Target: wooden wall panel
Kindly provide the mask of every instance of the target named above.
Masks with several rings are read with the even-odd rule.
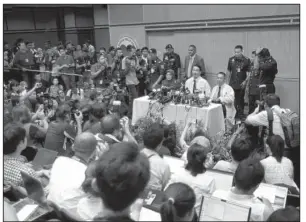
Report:
[[[34,29],[34,24],[33,15],[30,8],[26,9],[14,9],[9,13],[7,13],[7,18],[8,30],[25,30]]]
[[[136,5],[108,5],[110,21],[110,25],[123,24],[138,23],[142,23],[143,21],[143,5],[138,5],[134,4]]]
[[[252,4],[244,5],[223,5],[218,5],[143,5],[144,9],[144,21],[145,23],[181,21],[192,20],[220,19],[227,18],[241,18],[246,17],[269,16],[286,15],[295,14],[299,14],[299,5],[276,5],[278,4],[270,5],[250,5]]]
[[[56,21],[57,15],[57,9],[51,8],[49,9],[34,9],[35,21],[36,25],[36,29],[56,29],[57,27]]]

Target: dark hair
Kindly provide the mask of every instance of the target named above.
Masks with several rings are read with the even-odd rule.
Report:
[[[67,104],[61,104],[63,105],[59,105],[56,111],[56,118],[61,120],[65,120],[67,116],[69,116],[71,112],[71,107]]]
[[[235,49],[239,49],[243,50],[243,46],[241,45],[237,45],[236,44]]]
[[[193,138],[193,139],[197,137],[202,136],[207,137],[207,135],[203,130],[202,128],[198,127],[197,127],[194,133]]]
[[[10,123],[5,126],[4,125],[3,136],[3,154],[5,155],[14,153],[17,149],[17,148],[21,141],[24,141],[26,137],[26,132],[22,125],[18,123]]]
[[[172,183],[164,192],[165,196],[164,199],[164,203],[161,205],[160,212],[161,217],[162,221],[174,221],[175,217],[176,216],[182,218],[186,216],[194,207],[196,202],[196,197],[194,192],[193,189],[186,184],[182,183]]]
[[[23,42],[25,45],[25,41],[22,39],[21,39],[17,42],[17,46],[20,47],[20,46]]]
[[[145,50],[149,51],[148,47],[144,47],[141,49],[141,53],[142,52]]]
[[[65,50],[65,48],[61,45],[59,46],[58,47],[58,51],[63,50]]]
[[[265,101],[268,107],[270,107],[270,108],[274,106],[275,105],[281,106],[280,105],[280,99],[278,95],[274,94],[269,94],[267,95],[266,96]]]
[[[285,144],[283,139],[278,135],[273,135],[268,137],[266,141],[266,142],[269,146],[272,153],[272,156],[275,157],[278,162],[281,162],[282,158],[284,154],[284,150]]]
[[[93,162],[89,163],[85,172],[85,179],[82,184],[81,186],[83,191],[86,193],[89,193],[93,195],[94,196],[99,196],[99,194],[93,189],[92,184],[93,179],[96,177],[96,169],[98,162],[99,161],[91,161]]]
[[[207,152],[206,148],[200,145],[195,143],[189,147],[187,154],[187,160],[188,162],[185,168],[186,170],[190,171],[193,176],[197,176],[199,174],[204,173],[206,169],[205,168],[204,164],[206,160],[208,152]]]
[[[120,119],[115,115],[106,115],[106,116],[102,118],[101,124],[102,128],[102,133],[105,134],[111,134],[116,130],[120,129],[121,125],[120,124]]]
[[[90,40],[86,40],[86,42],[84,42],[90,44],[92,42]]]
[[[248,158],[252,151],[252,144],[250,140],[246,138],[237,138],[231,146],[231,154],[234,160],[238,162],[240,162],[245,159]]]
[[[133,50],[131,49],[136,49],[135,46],[131,45],[128,45],[126,49],[126,50],[130,52],[131,51]]]
[[[220,74],[224,76],[225,78],[226,76],[227,75],[223,72],[218,72],[217,75]]]
[[[100,50],[104,50],[106,53],[106,48],[104,47],[100,47]]]
[[[191,47],[195,49],[197,48],[195,47],[197,46],[193,45],[188,46]]]
[[[32,44],[34,42],[32,41],[28,41],[27,40],[26,45]]]
[[[118,47],[117,49],[116,47],[116,52],[119,50],[123,51],[122,50],[122,48]]]
[[[104,205],[108,208],[114,211],[122,211],[128,207],[136,200],[146,187],[150,178],[150,165],[147,157],[143,154],[139,152],[138,146],[134,143],[123,142],[112,145],[109,150],[104,153],[98,161],[96,169],[96,174],[97,186]]]
[[[256,50],[252,51],[252,54],[256,55],[256,51],[254,51]]]
[[[200,71],[202,71],[201,67],[198,65],[194,65],[193,68],[196,67],[198,67]]]
[[[31,121],[31,116],[30,111],[28,107],[24,105],[18,105],[13,108],[12,113],[13,120],[14,122],[18,122],[22,124],[30,123]]]
[[[236,187],[241,190],[247,192],[253,188],[257,187],[262,181],[264,177],[264,169],[262,165],[259,161],[259,160],[252,158],[247,158],[239,163],[234,175],[234,182]]]
[[[114,46],[110,46],[108,51],[110,52],[115,50],[115,47]]]
[[[96,103],[92,105],[91,108],[91,113],[95,118],[100,119],[104,117],[107,111],[106,109],[106,105],[103,103]]]
[[[300,211],[294,207],[290,206],[287,206],[287,207],[283,209],[279,209],[275,211],[271,214],[267,220],[267,222],[280,221],[284,221],[296,222],[300,221]]]
[[[164,138],[164,131],[162,127],[159,123],[154,123],[149,127],[147,128],[143,134],[143,141],[144,145],[146,148],[154,150],[160,145]]]

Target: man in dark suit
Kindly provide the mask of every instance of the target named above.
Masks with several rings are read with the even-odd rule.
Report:
[[[190,45],[188,51],[189,55],[185,57],[185,74],[187,79],[191,77],[192,75],[192,70],[194,66],[199,66],[201,69],[201,77],[205,78],[205,66],[203,58],[197,54],[196,53],[196,46],[192,45]]]

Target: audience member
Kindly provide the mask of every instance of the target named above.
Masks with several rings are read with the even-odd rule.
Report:
[[[164,190],[165,195],[164,202],[161,207],[160,212],[162,221],[194,221],[192,222],[198,221],[198,217],[196,212],[195,212],[194,208],[196,201],[196,196],[193,189],[187,185],[183,183],[174,183]]]
[[[176,173],[171,175],[169,184],[180,182],[189,185],[194,191],[196,196],[196,200],[195,209],[198,214],[200,209],[202,199],[202,195],[205,194],[211,195],[215,190],[215,179],[205,174],[206,166],[209,166],[210,162],[210,156],[211,156],[210,152],[209,147],[204,147],[197,144],[192,144],[188,150],[187,157],[187,163],[185,169],[182,169]]]
[[[57,158],[54,163],[51,170],[51,175],[49,183],[49,191],[48,200],[55,203],[60,206],[65,203],[65,199],[71,199],[69,192],[67,193],[70,189],[79,188],[82,184],[85,179],[85,172],[90,160],[94,157],[96,148],[97,142],[93,134],[86,132],[77,136],[73,148],[74,154],[71,158],[62,156]]]
[[[252,152],[252,145],[250,140],[245,138],[236,138],[234,142],[231,146],[231,150],[232,160],[231,162],[221,160],[215,165],[213,169],[224,171],[228,172],[235,173],[239,163],[243,160],[248,158]]]
[[[49,173],[47,171],[43,170],[36,172],[32,169],[30,165],[27,164],[27,160],[22,156],[21,157],[21,153],[26,147],[27,141],[26,134],[26,130],[20,124],[16,123],[8,123],[4,128],[3,135],[3,139],[4,169],[3,173],[4,175],[4,182],[10,184],[14,186],[23,186],[23,181],[21,175],[21,171],[26,173],[36,178],[43,176],[49,177]]]
[[[291,206],[288,206],[288,207],[281,209],[279,209],[272,213],[267,220],[267,222],[299,222],[300,220],[300,211],[297,209]]]
[[[33,117],[32,118],[29,109],[25,106],[20,105],[22,106],[17,106],[13,108],[12,113],[13,121],[22,124],[24,129],[26,130],[27,144],[26,143],[27,149],[22,152],[22,155],[26,156],[29,161],[33,160],[36,154],[36,150],[43,147],[43,143],[48,129],[48,125],[47,118],[44,114],[41,106]],[[43,127],[37,126],[39,125],[33,123],[32,121],[37,119],[42,121],[42,123]]]
[[[294,168],[291,160],[284,156],[284,145],[285,147],[284,140],[278,135],[272,135],[274,136],[269,136],[266,141],[267,149],[267,151],[269,155],[270,156],[263,160],[262,159],[261,163],[264,167],[265,173],[264,179],[266,183],[271,184],[284,184],[290,186],[296,187],[297,189],[297,186],[294,181]]]
[[[85,123],[83,127],[83,131],[89,131],[95,135],[96,134],[101,133],[101,122],[102,118],[106,115],[107,111],[105,104],[102,104],[96,103],[91,106],[90,105],[89,116],[89,120],[86,122]]]
[[[158,124],[154,124],[144,132],[143,137],[144,149],[141,151],[148,157],[150,164],[150,180],[148,185],[148,189],[149,188],[157,190],[163,190],[169,181],[170,177],[170,168],[168,164],[159,156],[158,151],[161,148],[163,139],[164,137],[164,133],[162,127]]]
[[[99,216],[94,219],[97,221],[135,221],[130,218],[130,212],[129,208],[142,193],[147,185],[150,177],[150,166],[147,158],[143,154],[139,153],[139,149],[136,144],[123,142],[123,143],[114,144],[99,160],[99,162],[96,168],[96,177],[93,182],[93,187],[97,187],[103,202],[103,207]]]
[[[262,197],[261,200],[259,198],[255,197],[253,193],[257,189],[264,178],[264,169],[260,162],[254,159],[249,158],[240,162],[234,175],[234,182],[235,186],[229,191],[220,190],[216,190],[213,194],[213,196],[222,199],[246,206],[251,207],[251,213],[250,220],[255,221],[265,221],[269,217],[273,210],[271,203],[266,199]]]

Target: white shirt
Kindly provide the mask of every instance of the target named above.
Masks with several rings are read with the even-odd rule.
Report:
[[[196,55],[196,54],[192,56],[190,56],[190,58],[188,66],[188,73],[187,74],[188,78],[192,76],[192,70],[193,66],[192,66],[194,59]]]
[[[253,195],[239,195],[232,192],[233,187],[230,191],[218,190],[215,191],[212,196],[225,200],[246,206],[251,207],[251,212],[250,221],[266,221],[267,218],[264,218],[264,211],[266,206],[257,198]]]
[[[197,212],[198,214],[200,209],[203,194],[212,194],[215,190],[215,182],[214,178],[205,174],[206,173],[199,174],[196,176],[191,175],[190,171],[187,170],[183,168],[176,171],[176,173],[172,174],[168,185],[179,182],[184,183],[188,185],[194,190],[196,197],[196,201],[195,208]]]
[[[86,196],[88,197],[83,197],[79,202],[77,206],[77,212],[82,219],[91,221],[102,211],[104,207],[102,201],[103,200],[99,197]]]
[[[233,161],[231,162],[226,161],[222,160],[221,160],[219,161],[218,161],[216,165],[215,165],[213,169],[227,172],[234,173],[235,173],[236,170],[238,166],[238,163]]]
[[[293,180],[294,170],[293,164],[292,164],[291,160],[283,156],[281,162],[277,162],[276,158],[271,156],[267,158],[262,160],[261,162],[265,170],[265,176],[264,178],[266,183],[271,184],[276,184],[281,183],[285,184],[289,186],[297,187],[297,186]]]
[[[170,178],[171,173],[170,172],[170,168],[167,162],[160,157],[155,151],[145,148],[144,148],[141,152],[145,154],[149,159],[150,165],[150,179],[148,184],[148,188],[154,189],[157,190],[163,190],[167,184]]]
[[[196,80],[196,89],[202,91],[200,92],[205,92],[205,95],[209,97],[210,97],[211,92],[211,88],[209,84],[204,78],[200,77],[199,76]],[[192,77],[188,79],[185,84],[185,87],[189,89],[190,93],[193,93],[194,81],[194,77]]]
[[[63,192],[70,189],[73,190],[80,188],[82,184],[85,179],[85,173],[87,166],[80,162],[71,158],[65,157],[58,157],[55,161],[52,167],[51,172],[49,183],[48,188],[49,186],[49,191],[48,200],[56,203],[61,206],[61,202],[65,201],[66,199],[70,199],[74,196],[72,194]]]
[[[269,124],[267,115],[267,111],[264,110],[260,112],[260,113],[252,115],[252,114],[247,117],[245,121],[248,124],[250,124],[254,126],[264,126],[269,127]],[[272,109],[274,119],[273,120],[273,134],[275,135],[279,135],[283,139],[285,140],[283,129],[281,123],[281,121],[279,117],[275,112],[274,109],[278,109],[280,107],[276,105],[271,108],[271,111]]]

